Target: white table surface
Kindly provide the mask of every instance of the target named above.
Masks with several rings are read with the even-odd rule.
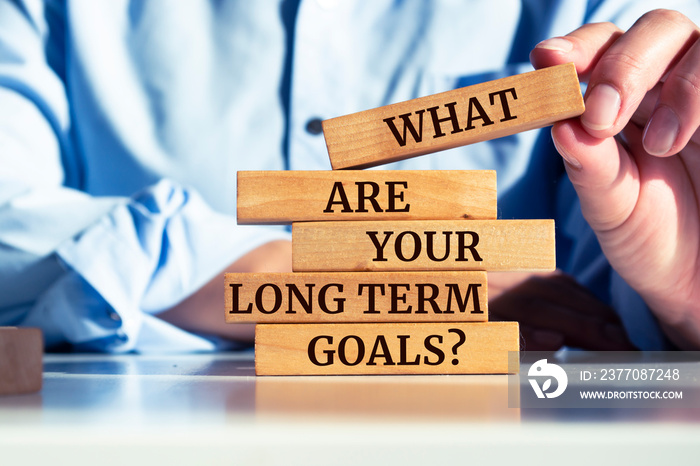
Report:
[[[700,464],[700,409],[667,410],[657,409],[585,410],[508,409],[508,376],[409,376],[255,377],[252,351],[238,354],[155,356],[131,355],[46,355],[44,361],[44,385],[40,394],[0,397],[0,465],[53,464],[208,464],[445,464],[581,464],[674,464]],[[697,387],[700,391],[700,363],[696,364]]]

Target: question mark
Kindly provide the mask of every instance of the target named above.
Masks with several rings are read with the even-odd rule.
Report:
[[[459,341],[452,347],[452,351],[455,356],[457,355],[457,350],[461,345],[465,343],[466,339],[464,332],[459,329],[453,328],[452,329],[448,329],[448,332],[452,332],[458,334],[459,336]],[[457,358],[455,358],[451,361],[453,365],[458,365],[459,362]]]

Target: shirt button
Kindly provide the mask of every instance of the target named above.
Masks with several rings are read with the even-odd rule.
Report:
[[[322,121],[320,118],[311,118],[307,123],[305,128],[307,132],[313,135],[318,135],[322,133],[323,132]]]

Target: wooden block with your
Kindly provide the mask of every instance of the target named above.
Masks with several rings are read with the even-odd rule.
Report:
[[[556,268],[554,220],[425,220],[420,221],[370,222],[310,222],[293,224],[292,263],[294,272],[352,271],[467,270],[502,271],[551,271]]]

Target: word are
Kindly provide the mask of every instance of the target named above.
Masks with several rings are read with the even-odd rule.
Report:
[[[397,201],[403,203],[404,201],[404,191],[400,190],[397,191],[397,187],[408,188],[408,181],[386,181],[387,191],[386,195],[387,201],[386,207],[384,210],[377,199],[380,193],[380,187],[379,183],[368,181],[360,181],[354,183],[357,188],[357,209],[352,209],[343,183],[339,181],[335,181],[333,186],[324,213],[333,213],[335,205],[342,207],[340,213],[365,212],[370,212],[367,208],[366,202],[369,204],[374,212],[410,212],[410,204],[397,205]]]

